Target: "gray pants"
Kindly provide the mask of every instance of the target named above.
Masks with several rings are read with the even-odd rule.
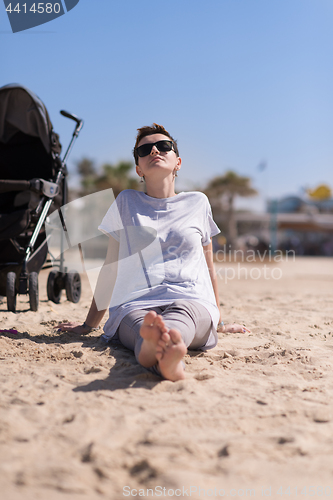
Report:
[[[119,326],[117,332],[121,343],[126,347],[134,352],[137,360],[143,340],[140,334],[140,330],[144,317],[148,311],[154,310],[158,314],[162,316],[165,323],[169,329],[174,328],[180,331],[183,340],[186,346],[190,349],[199,349],[205,345],[208,339],[212,325],[211,317],[206,308],[197,301],[189,300],[177,300],[170,304],[158,307],[153,307],[142,310],[134,310],[124,317]]]

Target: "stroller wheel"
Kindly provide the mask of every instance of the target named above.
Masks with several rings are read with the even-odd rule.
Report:
[[[66,295],[68,300],[74,303],[78,303],[80,299],[81,295],[81,281],[79,273],[75,272],[76,271],[72,271],[67,274],[66,279]]]
[[[16,312],[16,273],[14,272],[11,272],[7,273],[6,289],[7,301],[7,307],[8,311],[15,312]]]
[[[62,292],[62,277],[61,273],[57,272],[51,271],[48,277],[47,286],[47,293],[48,299],[52,301],[57,304],[61,301],[60,300]]]
[[[39,300],[38,279],[38,273],[34,272],[31,272],[29,276],[29,291],[30,309],[35,312],[38,310]]]

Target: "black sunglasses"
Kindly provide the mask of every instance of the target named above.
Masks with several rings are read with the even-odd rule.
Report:
[[[154,143],[148,143],[140,146],[136,148],[136,153],[137,153],[139,157],[144,157],[150,154],[154,145],[157,148],[159,152],[168,152],[172,150],[174,150],[175,152],[174,146],[172,141],[166,140],[161,140]]]

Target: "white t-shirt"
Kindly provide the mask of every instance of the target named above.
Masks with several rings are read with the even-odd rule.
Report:
[[[212,237],[220,232],[212,217],[211,208],[207,196],[200,192],[182,192],[173,197],[161,199],[151,197],[142,192],[128,189],[121,192],[104,217],[98,230],[112,236],[120,243],[117,278],[109,309],[109,317],[104,328],[106,339],[113,337],[122,319],[132,310],[169,304],[178,299],[198,300],[210,313],[213,327],[205,349],[213,348],[217,342],[216,328],[219,318],[219,312],[202,246],[208,245]]]

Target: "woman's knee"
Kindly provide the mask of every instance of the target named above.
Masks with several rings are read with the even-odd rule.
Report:
[[[208,310],[197,301],[191,300],[181,299],[177,299],[171,304],[167,307],[167,311],[179,312],[180,314],[188,316],[196,325],[203,320],[207,319],[209,323],[211,319]]]
[[[182,314],[185,312],[192,316],[192,313],[193,307],[190,302],[184,299],[178,299],[169,305],[168,305],[165,311],[171,312],[172,311],[178,312]]]

